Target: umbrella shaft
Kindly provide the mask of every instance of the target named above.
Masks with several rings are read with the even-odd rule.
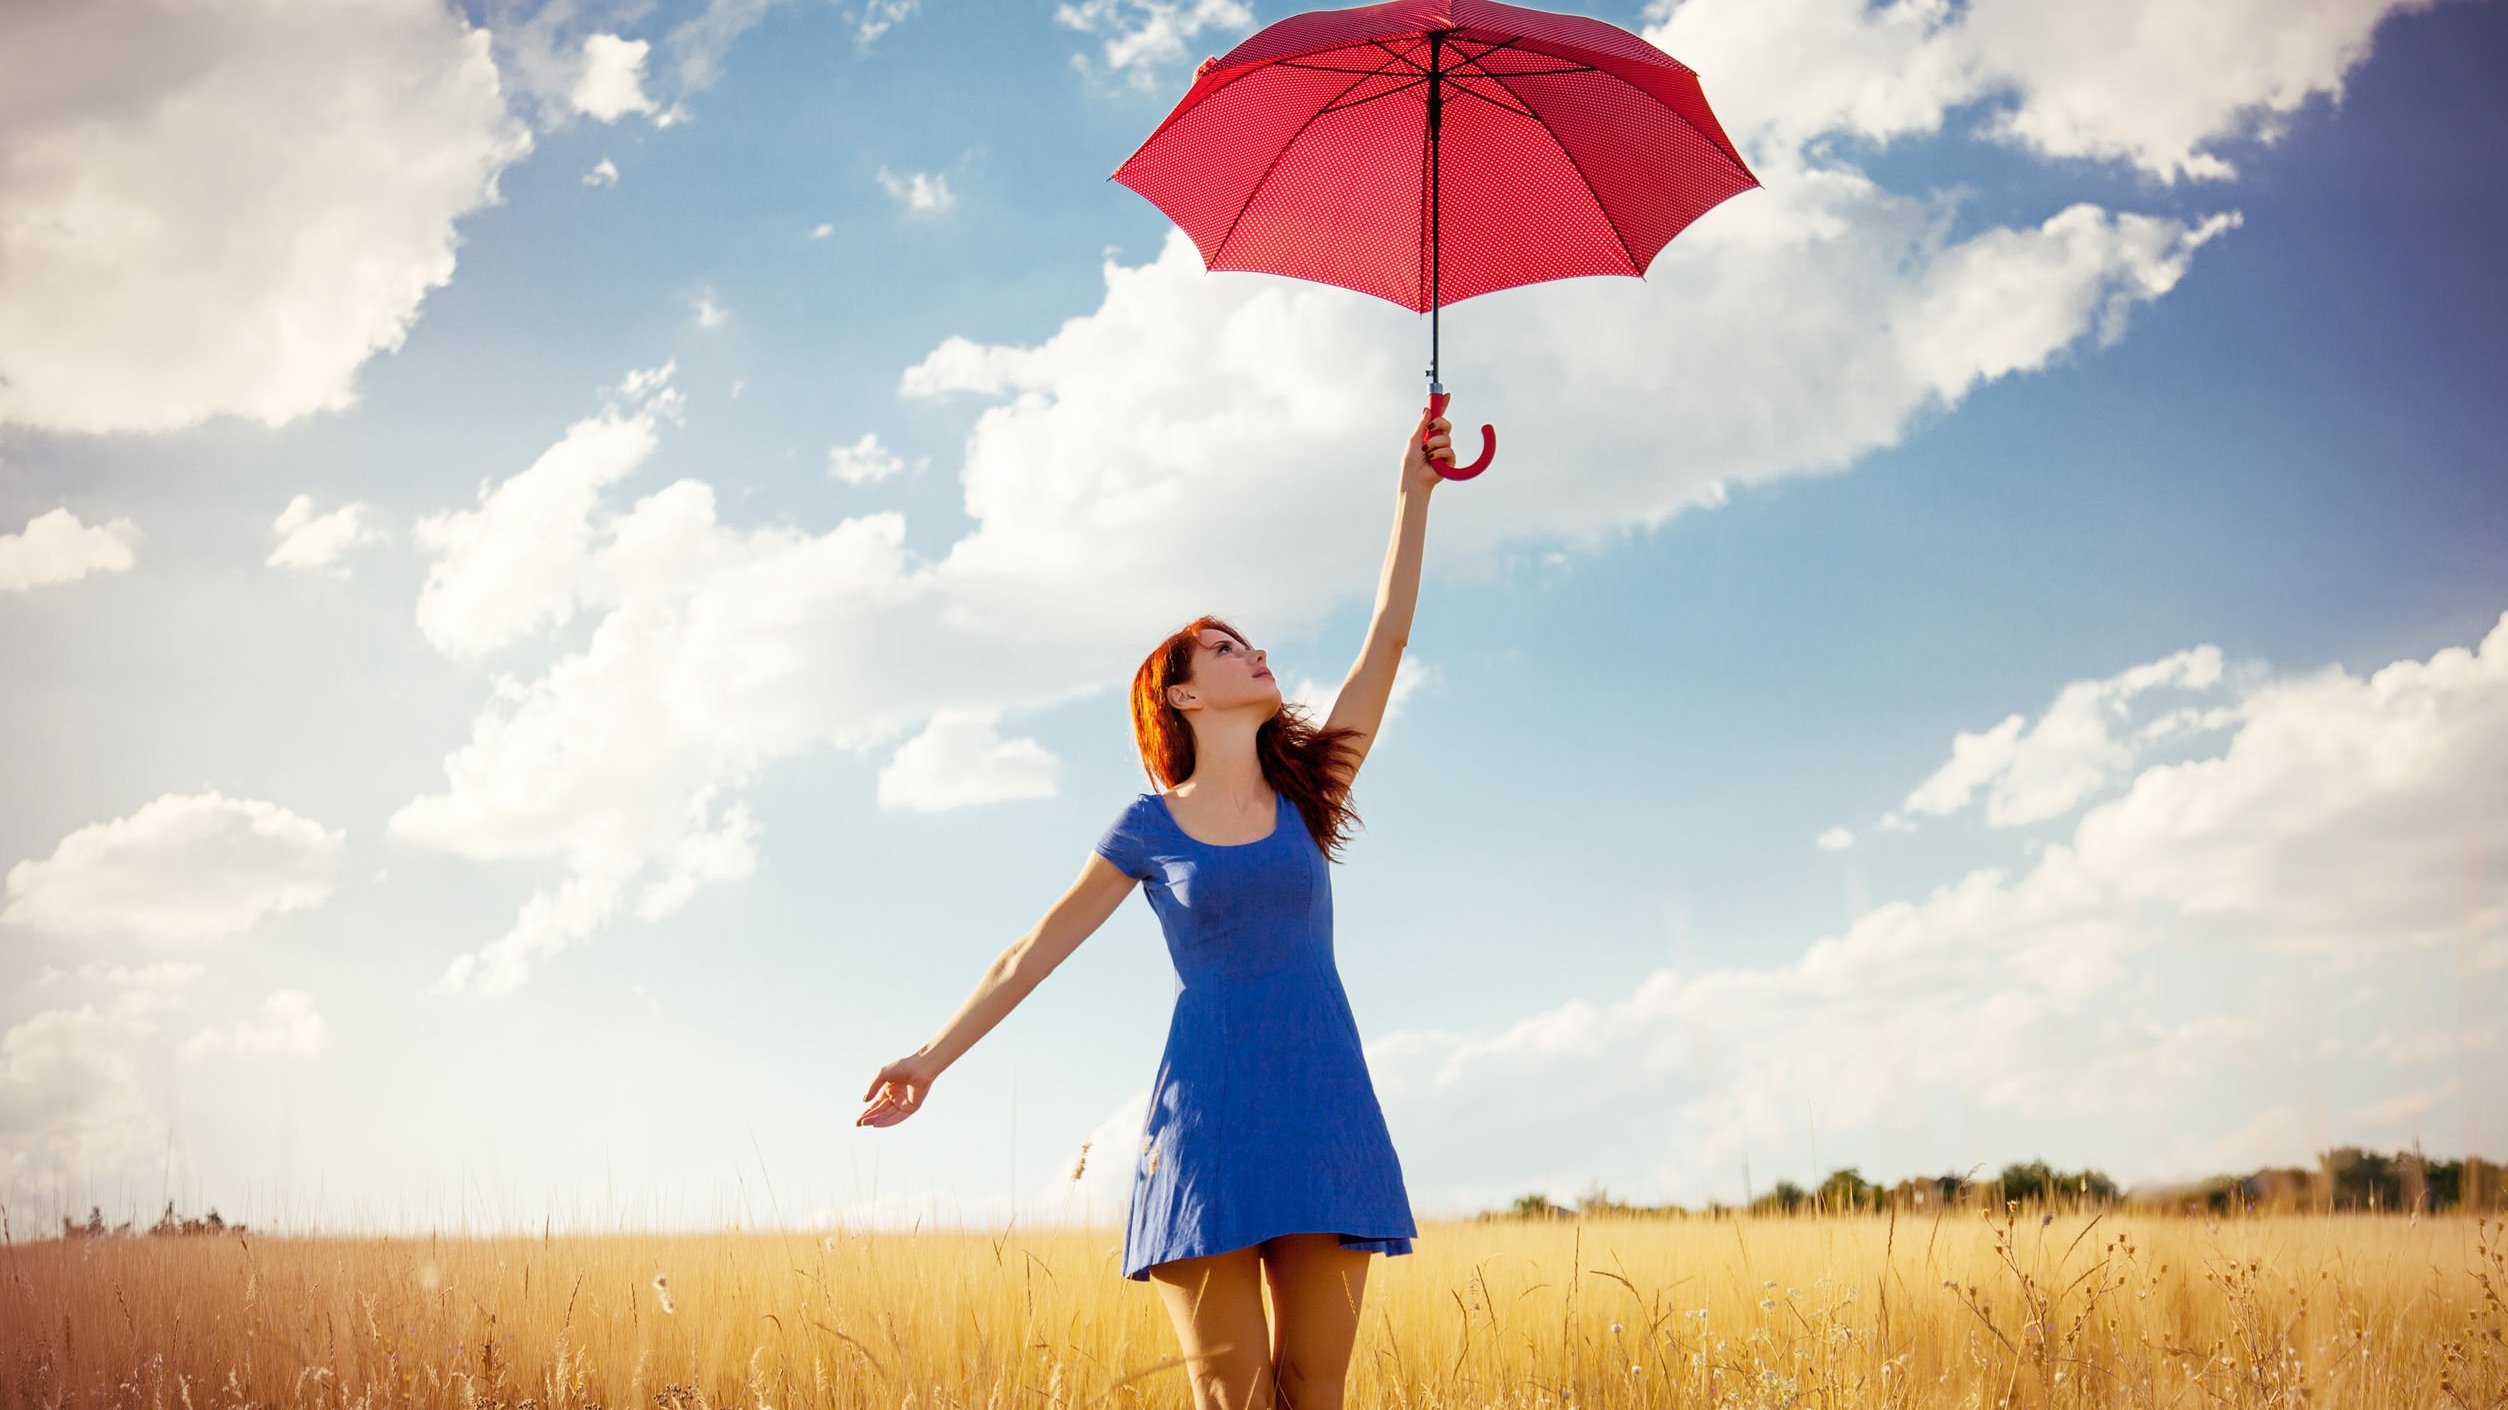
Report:
[[[1431,282],[1432,364],[1429,372],[1432,388],[1442,386],[1438,374],[1439,250],[1441,242],[1439,228],[1439,199],[1440,169],[1439,142],[1442,112],[1441,75],[1439,60],[1442,32],[1433,32],[1429,35],[1431,60],[1427,89],[1427,116],[1431,163]]]

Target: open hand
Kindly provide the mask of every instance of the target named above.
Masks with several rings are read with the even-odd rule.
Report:
[[[1451,467],[1455,460],[1450,433],[1450,419],[1442,417],[1431,418],[1424,406],[1420,420],[1411,433],[1403,461],[1403,483],[1406,488],[1431,489],[1444,478],[1431,461]]]
[[[876,1074],[864,1099],[872,1103],[856,1120],[856,1126],[891,1126],[919,1110],[939,1072],[925,1055],[914,1054],[886,1065]]]

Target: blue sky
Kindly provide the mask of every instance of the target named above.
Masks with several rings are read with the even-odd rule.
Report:
[[[1128,903],[895,1129],[852,1127],[870,1073],[927,1038],[1071,879],[1142,776],[1121,689],[1159,634],[1202,610],[1229,615],[1320,709],[1363,637],[1426,356],[1425,316],[1275,276],[1208,273],[1156,208],[1106,179],[1214,54],[1291,10],[1124,0],[1018,8],[775,0],[273,8],[118,47],[140,0],[0,18],[0,42],[64,81],[1,104],[0,289],[0,934],[0,1184],[14,1223],[178,1205],[304,1227],[1116,1220],[1126,1148],[1164,1035],[1173,981],[1148,905]],[[2041,1157],[2143,1183],[2308,1159],[2332,1143],[2508,1153],[2499,1014],[2508,1000],[2508,492],[2500,475],[2508,298],[2489,251],[2508,188],[2482,142],[2508,115],[2487,70],[2508,39],[2497,5],[2241,5],[2149,52],[2075,42],[2112,4],[1582,6],[1688,61],[1765,181],[1675,239],[1646,277],[1528,285],[1448,308],[1442,346],[1455,419],[1505,434],[1491,473],[1436,492],[1421,599],[1394,713],[1358,784],[1366,828],[1335,875],[1338,954],[1418,1212],[1434,1219],[1540,1191],[1698,1204],[1853,1164],[1877,1180]]]

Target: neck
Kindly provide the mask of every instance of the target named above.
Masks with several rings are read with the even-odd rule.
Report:
[[[1260,802],[1268,790],[1254,740],[1263,721],[1247,718],[1195,722],[1195,771],[1177,791],[1198,795],[1209,794],[1225,802],[1250,807]]]

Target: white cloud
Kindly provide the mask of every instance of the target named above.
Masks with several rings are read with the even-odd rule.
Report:
[[[588,186],[615,186],[620,178],[619,170],[611,159],[605,156],[583,176],[582,183]]]
[[[1960,732],[1953,742],[1951,759],[1910,793],[1902,805],[1908,813],[1941,816],[1963,809],[1981,788],[1987,791],[1986,822],[1998,828],[2034,823],[2065,814],[2135,763],[2137,744],[2148,744],[2193,727],[2212,729],[2233,723],[2236,708],[2173,710],[2124,735],[2136,700],[2157,689],[2208,691],[2225,683],[2219,649],[2207,644],[2127,669],[2107,678],[2068,683],[2034,724],[2015,713],[1984,733]]]
[[[2214,149],[2249,136],[2270,141],[2311,97],[2340,97],[2344,75],[2368,55],[2372,32],[2389,15],[2427,8],[2430,0],[2229,0],[2196,10],[2152,0],[2102,4],[2079,0],[1898,0],[1878,5],[1849,0],[1652,0],[1642,36],[1698,71],[1719,118],[1745,151],[1790,151],[1834,131],[1877,140],[1938,131],[1950,110],[1988,101],[1985,134],[2043,156],[2122,160],[2163,179],[2230,177],[2235,168]]]
[[[2457,646],[2356,679],[2337,668],[2254,687],[2237,730],[2217,756],[2150,767],[2020,875],[1980,868],[1914,902],[1881,904],[1778,964],[1647,974],[1623,997],[1572,999],[1488,1032],[1402,1031],[1370,1045],[1371,1066],[1402,1130],[1483,1132],[1502,1123],[1520,1150],[1552,1139],[1689,1196],[1728,1185],[1746,1156],[1763,1171],[1806,1173],[1810,1141],[1929,1168],[2024,1155],[1964,1145],[1985,1114],[2000,1138],[2071,1141],[2128,1181],[2288,1160],[2335,1140],[2401,1141],[2421,1129],[2462,1135],[2477,1150],[2508,1140],[2497,1079],[2477,1091],[2403,1069],[2496,1043],[2496,1025],[2468,1024],[2443,1043],[2408,1044],[2382,1006],[2311,1008],[2316,1023],[2299,1029],[2270,1017],[2342,978],[2430,954],[2464,986],[2461,1013],[2489,1014],[2508,1003],[2508,964],[2479,965],[2508,939],[2508,842],[2492,781],[2508,773],[2508,613],[2473,653]],[[2328,1075],[2311,1051],[2321,1038],[2393,1061],[2341,1069],[2342,1130],[2294,1114],[2325,1109]],[[2147,1140],[2150,1129],[2221,1130],[2213,1101],[2261,1113],[2249,1129],[2179,1142]],[[1449,1155],[1419,1140],[1405,1155],[1431,1166]],[[2178,976],[2234,974],[2228,988]]]
[[[593,531],[587,519],[601,489],[638,469],[658,445],[656,420],[674,414],[677,403],[667,381],[676,361],[658,370],[627,374],[620,396],[639,405],[630,413],[611,403],[598,416],[578,421],[528,471],[492,488],[482,481],[475,510],[426,516],[413,527],[417,544],[436,555],[417,603],[417,624],[433,647],[454,659],[474,659],[539,630],[569,621],[579,602],[595,594],[586,553]]]
[[[699,293],[695,298],[696,318],[699,327],[709,329],[720,327],[729,317],[729,312],[715,302],[711,290]]]
[[[877,179],[885,191],[911,211],[938,213],[950,209],[955,200],[944,175],[937,173],[913,172],[904,177],[895,176],[884,164],[877,170]]]
[[[956,705],[1039,704],[1115,672],[1180,606],[1086,581],[1072,601],[1107,596],[1103,609],[1063,614],[1038,583],[1015,584],[1024,610],[1002,619],[939,592],[939,570],[908,567],[897,513],[855,516],[818,535],[781,527],[741,530],[718,524],[711,488],[685,479],[644,496],[623,513],[602,507],[598,492],[652,451],[654,417],[615,411],[571,429],[560,446],[421,538],[439,553],[420,607],[426,636],[449,654],[469,658],[564,620],[580,605],[603,610],[585,644],[529,683],[501,678],[467,745],[446,760],[447,790],[411,800],[389,821],[393,836],[478,858],[553,858],[566,876],[531,899],[509,933],[453,963],[439,989],[507,993],[541,959],[588,937],[642,894],[635,913],[657,919],[705,881],[741,876],[754,862],[755,823],[735,794],[761,766],[819,741],[854,750],[891,746]],[[965,747],[970,736],[941,729],[905,758],[970,757],[994,789],[1026,765],[1018,745]],[[938,786],[921,770],[899,775],[919,792]]]
[[[339,563],[355,547],[384,541],[389,536],[371,521],[372,505],[349,503],[327,514],[316,514],[311,496],[300,493],[293,498],[272,525],[280,541],[265,560],[266,566],[344,572]]]
[[[1832,470],[1897,439],[1918,414],[1956,402],[1983,380],[2044,366],[2127,307],[2159,296],[2219,228],[2073,206],[2031,229],[1997,229],[1951,243],[1940,210],[1881,191],[1854,171],[1819,168],[1729,202],[1665,249],[1645,281],[1573,280],[1486,295],[1450,318],[1443,364],[1457,419],[1514,426],[1513,472],[1485,476],[1438,509],[1448,556],[1473,563],[1506,540],[1556,538],[1587,546],[1725,496],[1728,485]],[[950,336],[900,380],[906,397],[969,391],[1012,399],[979,415],[969,441],[967,507],[983,523],[955,552],[999,573],[1066,571],[1074,542],[1104,536],[1141,555],[1127,535],[1215,503],[1265,526],[1265,541],[1341,591],[1365,505],[1359,484],[1329,467],[1389,451],[1383,426],[1416,404],[1414,316],[1388,303],[1285,279],[1207,274],[1189,237],[1171,229],[1155,261],[1133,269],[1106,263],[1107,299],[1036,346],[986,346]],[[1248,580],[1272,591],[1284,562],[1249,564]],[[1286,535],[1318,521],[1335,524],[1336,536]],[[1667,465],[1658,448],[1676,435],[1684,451]],[[1258,454],[1265,476],[1237,473]],[[1688,331],[1667,344],[1667,319]]]
[[[825,239],[833,235],[835,228],[833,224],[824,222],[812,228],[808,237],[815,240]]]
[[[670,128],[689,119],[685,101],[717,81],[733,44],[780,0],[713,0],[655,41],[626,39],[605,27],[612,21],[640,16],[642,9],[596,6],[591,17],[579,15],[574,0],[488,0],[486,21],[494,35],[498,63],[513,89],[535,107],[542,128],[561,128],[580,115],[608,123],[633,113],[644,114],[656,128]],[[666,106],[654,95],[657,88],[671,95]]]
[[[1852,831],[1842,826],[1833,826],[1819,834],[1815,839],[1815,845],[1818,849],[1826,851],[1840,851],[1850,849],[1854,841]]]
[[[318,906],[329,894],[345,835],[269,803],[210,794],[164,795],[125,818],[80,828],[62,839],[48,859],[20,861],[9,869],[0,921],[69,936],[105,936],[171,944],[211,942],[250,929],[263,915]]]
[[[144,1015],[121,1013],[91,1004],[35,1013],[0,1035],[0,1188],[12,1210],[24,1210],[62,1198],[61,1193],[135,1168],[153,1154],[165,1151],[166,1122],[160,1105],[142,1078],[141,1048],[155,1027]],[[66,1210],[54,1206],[46,1214],[57,1218]]]
[[[615,392],[616,397],[641,403],[650,411],[669,419],[678,420],[684,408],[683,400],[670,384],[676,370],[675,357],[656,368],[632,370],[624,375]]]
[[[730,50],[739,37],[760,22],[780,0],[707,0],[704,10],[677,25],[665,39],[675,62],[681,99],[711,86],[720,76]],[[675,121],[685,119],[684,110]]]
[[[1234,45],[1216,43],[1223,36],[1240,38],[1254,27],[1253,11],[1237,0],[1080,0],[1055,6],[1056,23],[1086,33],[1105,34],[1099,58],[1105,76],[1121,76],[1136,92],[1162,92],[1173,80],[1167,70],[1191,58],[1193,48],[1203,45],[1205,33],[1220,50]],[[1074,54],[1072,65],[1084,74],[1093,74],[1084,56]]]
[[[328,1043],[327,1029],[309,994],[301,990],[285,989],[272,992],[264,999],[258,1018],[242,1019],[228,1026],[201,1030],[181,1047],[179,1056],[188,1061],[223,1055],[244,1056],[268,1054],[307,1057],[318,1055]]]
[[[2075,844],[2084,863],[2133,900],[2167,904],[2285,950],[2360,953],[2485,941],[2496,948],[2508,899],[2467,879],[2508,875],[2508,831],[2487,781],[2508,776],[2508,625],[2493,628],[2476,653],[2452,646],[2424,661],[2396,661],[2361,681],[2336,668],[2256,687],[2242,702],[2242,723],[2222,756],[2150,767],[2117,800],[2084,815]]]
[[[632,113],[653,113],[658,107],[643,90],[643,70],[651,44],[642,40],[627,40],[615,34],[598,33],[587,36],[582,46],[581,70],[568,96],[575,110],[606,124]]]
[[[877,778],[877,801],[882,808],[938,811],[995,802],[1055,796],[1063,769],[1058,758],[1032,738],[1003,738],[998,731],[999,710],[947,709],[936,712],[924,730],[900,746]]]
[[[512,932],[451,966],[438,990],[507,993],[539,958],[581,940],[625,908],[650,921],[669,913],[704,882],[749,874],[757,826],[740,800],[723,796],[763,757],[816,733],[804,719],[779,720],[757,735],[739,713],[746,693],[822,666],[783,638],[794,590],[851,593],[851,582],[893,578],[895,516],[858,521],[821,541],[778,529],[745,536],[717,531],[709,488],[682,480],[595,528],[597,491],[637,466],[654,448],[658,409],[677,405],[664,370],[629,375],[622,390],[644,404],[579,423],[531,468],[481,495],[479,511],[422,522],[421,542],[439,553],[420,604],[421,630],[445,653],[466,660],[569,618],[579,604],[609,608],[585,648],[531,686],[500,677],[496,704],[476,722],[471,744],[446,761],[450,792],[412,800],[389,820],[392,835],[479,858],[559,857],[571,876],[531,900]],[[723,659],[693,659],[681,653],[692,637]]]
[[[858,50],[866,49],[883,34],[917,12],[920,7],[920,0],[864,0],[856,12],[855,42]]]
[[[26,591],[39,587],[76,581],[92,572],[127,571],[135,563],[135,547],[144,538],[134,521],[121,517],[99,525],[83,525],[69,509],[57,508],[32,518],[21,533],[0,534],[0,592]]]
[[[457,218],[495,201],[497,174],[530,149],[530,135],[507,115],[487,35],[435,0],[376,0],[349,9],[319,0],[284,0],[212,11],[149,0],[94,0],[76,5],[0,5],[0,44],[13,74],[0,103],[0,301],[0,423],[91,433],[170,431],[227,413],[273,426],[354,403],[354,374],[371,354],[399,348],[427,293],[453,277]]]
[[[860,485],[888,479],[904,471],[907,467],[902,459],[880,443],[876,433],[867,431],[858,441],[849,446],[830,447],[827,472],[846,483]],[[917,470],[928,462],[918,459]]]

